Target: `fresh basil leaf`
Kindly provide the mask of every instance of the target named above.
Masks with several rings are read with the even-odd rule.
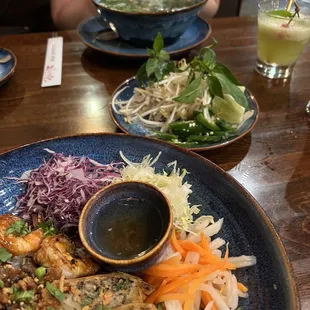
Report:
[[[164,75],[168,75],[171,72],[175,72],[177,71],[177,67],[175,62],[173,61],[171,61],[168,63],[167,64],[164,71]]]
[[[212,95],[217,96],[223,98],[224,98],[223,92],[221,84],[218,79],[217,77],[213,76],[208,76],[207,82],[208,82],[209,89]]]
[[[206,66],[206,65],[203,61],[196,57],[191,61],[190,66],[191,64],[191,66],[195,71],[204,72],[208,69]]]
[[[84,298],[81,303],[81,306],[82,308],[92,303],[93,299],[94,298],[92,298],[88,296],[89,297]]]
[[[154,57],[155,55],[155,53],[152,49],[148,48],[147,49],[147,53],[149,57]]]
[[[231,95],[235,100],[235,101],[246,109],[248,109],[248,102],[245,95],[244,94],[238,87],[238,86],[232,83],[224,74],[220,73],[214,73],[214,74],[218,79],[222,87],[223,93]]]
[[[149,77],[154,73],[156,68],[158,64],[158,59],[154,58],[150,58],[150,60],[149,58],[146,64],[146,72],[148,77]]]
[[[274,11],[269,11],[268,14],[270,15],[284,17],[293,17],[293,13],[290,12],[286,10],[272,10]]]
[[[48,306],[47,305],[47,310],[56,310],[54,307]]]
[[[153,48],[156,54],[159,54],[162,49],[163,49],[164,45],[164,43],[161,33],[158,33],[153,43]]]
[[[201,83],[202,82],[202,78],[200,77],[195,79],[194,79],[181,93],[179,96],[173,99],[174,100],[178,102],[188,103],[192,103],[196,98],[202,95],[202,91],[203,91]]]
[[[7,262],[10,258],[11,260],[12,254],[8,252],[5,248],[0,248],[0,261],[3,262]]]
[[[176,70],[176,66],[175,62],[166,62],[160,59],[159,59],[156,67],[154,73],[157,81],[163,80],[164,76],[169,75],[170,72],[175,72]]]
[[[144,86],[142,85],[146,82],[147,78],[146,65],[146,61],[138,70],[136,74],[136,78],[139,85],[140,86]]]
[[[4,283],[0,278],[0,289],[3,288],[4,288]]]
[[[187,80],[186,85],[187,87],[195,78],[195,74],[194,70],[191,69]]]
[[[51,236],[56,234],[56,230],[54,226],[52,221],[50,219],[49,221],[40,223],[39,222],[38,227],[42,229],[44,234],[44,237]]]
[[[163,79],[165,69],[167,65],[167,63],[159,60],[154,72],[155,76],[158,82],[159,81]]]
[[[169,53],[164,50],[161,50],[158,55],[158,58],[164,60],[164,61],[168,61],[170,60],[170,56]]]
[[[218,62],[212,71],[212,72],[221,73],[225,75],[232,83],[236,85],[241,86],[241,84],[237,79],[232,73],[229,68],[222,64],[219,63]]]
[[[216,64],[216,55],[214,51],[212,49],[208,48],[203,48],[201,51],[201,55],[200,53],[203,62],[207,65],[206,66],[212,70]]]
[[[46,282],[46,289],[56,298],[61,302],[63,301],[64,297],[64,293],[63,293],[57,288],[49,282]]]
[[[154,72],[155,76],[157,80],[158,81],[162,80],[163,76],[162,71],[159,66],[157,67],[156,68]]]
[[[17,288],[14,285],[13,288],[12,300],[16,302],[29,301],[33,300],[34,296],[34,289],[26,291],[22,291]]]
[[[19,220],[13,223],[6,229],[5,234],[6,236],[10,234],[14,234],[16,236],[22,236],[26,235],[31,232],[31,231],[26,223],[22,220]]]

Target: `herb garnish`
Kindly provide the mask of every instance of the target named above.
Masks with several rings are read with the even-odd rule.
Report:
[[[26,291],[22,291],[17,288],[14,285],[13,288],[12,300],[16,302],[29,301],[33,300],[34,296],[34,289]]]
[[[48,221],[39,223],[38,226],[38,227],[42,229],[44,234],[44,237],[51,236],[56,234],[56,230],[54,226],[52,221],[50,220]]]
[[[161,80],[163,77],[171,72],[182,72],[191,69],[186,86],[180,94],[172,100],[183,103],[191,103],[195,101],[195,99],[201,96],[204,90],[203,83],[208,83],[210,93],[215,96],[218,96],[224,99],[223,93],[230,94],[235,100],[237,102],[246,109],[248,109],[248,102],[243,92],[239,89],[240,83],[226,66],[216,61],[216,55],[212,48],[217,45],[217,41],[213,38],[213,44],[209,46],[202,48],[197,56],[186,66],[177,66],[176,61],[171,61],[168,53],[163,50],[163,40],[161,34],[159,33],[156,38],[153,45],[153,50],[149,49],[148,52],[150,58],[141,66],[136,75],[137,80],[140,86],[147,84],[151,84]]]
[[[4,283],[0,278],[0,288],[3,288],[4,287]]]
[[[120,281],[116,284],[112,286],[113,291],[118,291],[127,289],[131,282],[127,279],[120,279]]]
[[[46,275],[46,271],[47,269],[45,267],[41,266],[42,267],[38,267],[35,271],[35,276],[40,280]]]
[[[64,293],[62,292],[57,288],[49,282],[46,282],[46,288],[54,297],[58,299],[58,301],[62,302],[64,298]]]
[[[29,234],[31,231],[27,223],[26,224],[23,220],[19,220],[13,223],[6,229],[5,234],[6,236],[10,234],[12,234],[16,236],[23,236]]]
[[[92,303],[93,299],[94,298],[92,298],[88,296],[86,297],[82,300],[81,305],[82,308]]]
[[[269,15],[277,16],[282,17],[286,17],[290,18],[290,19],[287,24],[284,24],[283,27],[288,27],[297,14],[298,18],[299,16],[300,8],[297,3],[297,2],[293,0],[289,0],[285,10],[273,10],[268,12]],[[294,13],[290,12],[291,7],[294,2],[295,10],[295,12]]]
[[[0,248],[0,261],[3,262],[7,262],[10,258],[11,260],[12,254],[8,252],[5,248]]]
[[[284,17],[292,17],[293,15],[292,13],[286,10],[271,10],[273,11],[269,11],[268,14],[270,15]]]
[[[154,41],[153,45],[153,49],[148,49],[149,59],[141,66],[136,75],[138,83],[142,86],[146,82],[152,83],[153,82],[160,81],[163,77],[171,72],[176,70],[176,65],[174,61],[170,61],[170,54],[163,50],[164,42],[161,34],[159,32]]]

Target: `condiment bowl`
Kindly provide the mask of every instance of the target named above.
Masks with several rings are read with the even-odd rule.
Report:
[[[142,47],[150,47],[156,36],[160,32],[164,40],[165,46],[166,46],[176,41],[195,20],[199,12],[207,1],[208,0],[202,0],[197,3],[185,7],[180,9],[167,11],[167,10],[152,12],[127,12],[114,10],[107,7],[103,4],[101,0],[93,0],[93,2],[97,8],[97,10],[102,17],[102,19],[110,24],[113,24],[121,38],[128,41],[133,44]]]
[[[106,269],[128,272],[137,272],[146,268],[152,264],[160,257],[169,241],[173,225],[173,219],[171,207],[166,197],[155,186],[140,182],[121,182],[105,187],[94,195],[86,204],[82,211],[79,222],[79,235],[84,246],[91,255],[98,261],[105,265]]]

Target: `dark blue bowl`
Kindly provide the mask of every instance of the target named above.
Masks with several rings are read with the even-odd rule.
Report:
[[[172,211],[169,203],[166,197],[156,188],[152,185],[140,182],[122,182],[105,187],[94,195],[86,204],[82,211],[79,221],[79,235],[84,246],[93,257],[107,268],[113,271],[136,272],[146,269],[158,259],[165,249],[170,239],[173,223]],[[112,226],[114,226],[113,231],[119,231],[118,240],[123,233],[127,235],[134,229],[137,234],[142,236],[152,242],[152,245],[142,249],[140,254],[136,253],[120,257],[112,251],[119,248],[125,249],[125,241],[121,238],[122,242],[122,246],[115,246],[116,241],[110,237],[110,240],[113,246],[113,250],[104,242],[101,239],[112,231]],[[160,223],[159,227],[148,222],[155,220]],[[132,200],[139,200],[143,203],[132,205]],[[140,224],[134,228],[131,223],[138,220]],[[133,248],[136,244],[130,244],[128,248]],[[145,226],[140,222],[145,222]],[[107,229],[106,225],[111,228]],[[126,209],[124,212],[124,205]]]
[[[198,13],[207,0],[202,0],[197,4],[175,11],[163,11],[151,13],[133,12],[122,12],[109,9],[102,4],[100,0],[93,0],[93,2],[96,6],[103,19],[113,24],[117,30],[121,38],[128,41],[133,44],[140,46],[146,47],[150,46],[159,32],[160,32],[164,40],[165,45],[171,44],[178,39],[180,35],[184,33],[187,28],[195,21]]]

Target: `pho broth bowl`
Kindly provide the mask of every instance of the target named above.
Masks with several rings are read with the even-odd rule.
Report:
[[[95,194],[86,204],[81,214],[79,222],[79,235],[84,246],[93,257],[111,271],[136,272],[143,270],[155,262],[162,254],[169,242],[173,225],[172,212],[168,201],[164,195],[158,190],[154,186],[139,182],[124,182],[114,184],[104,188]]]
[[[156,36],[160,32],[164,40],[166,46],[176,41],[195,20],[199,12],[208,0],[125,0],[121,1],[117,0],[92,0],[105,22],[113,24],[121,38],[135,45],[142,47],[150,47]]]

